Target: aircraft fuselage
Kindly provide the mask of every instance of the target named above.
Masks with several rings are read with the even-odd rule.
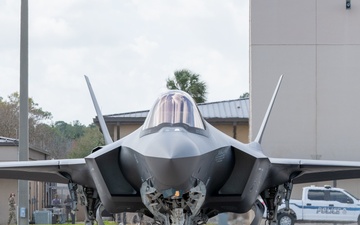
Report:
[[[213,145],[213,140],[206,136],[201,134],[191,133],[181,126],[165,127],[155,133],[145,135],[139,138],[140,145],[133,148],[124,146],[121,150],[120,155],[120,163],[123,171],[133,171],[124,176],[135,187],[140,188],[144,181],[150,180],[156,189],[161,192],[166,196],[173,194],[172,192],[177,191],[180,193],[186,193],[193,187],[197,180],[202,181],[206,186],[209,194],[220,189],[229,176],[232,170],[234,162],[233,152],[229,146],[218,147]]]

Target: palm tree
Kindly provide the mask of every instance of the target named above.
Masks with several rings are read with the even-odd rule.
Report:
[[[168,78],[166,82],[167,82],[166,87],[171,90],[181,90],[186,92],[194,99],[196,103],[204,103],[206,100],[206,83],[202,81],[199,81],[199,74],[196,74],[186,69],[181,69],[183,70],[178,70],[174,72],[174,78],[172,79]]]
[[[245,92],[239,97],[242,98],[249,98],[250,95],[249,92]]]

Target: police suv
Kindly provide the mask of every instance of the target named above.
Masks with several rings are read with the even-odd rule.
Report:
[[[319,187],[312,186],[308,187],[303,187],[302,200],[290,200],[289,204],[290,210],[286,210],[285,204],[279,205],[277,217],[278,225],[292,225],[296,222],[320,222],[343,223],[352,223],[356,222],[360,225],[360,200],[355,197],[343,189],[339,188],[333,188],[330,186]]]

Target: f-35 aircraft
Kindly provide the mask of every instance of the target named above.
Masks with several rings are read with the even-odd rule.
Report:
[[[0,163],[0,178],[31,180],[67,183],[76,209],[78,194],[86,206],[87,224],[93,224],[95,219],[102,225],[101,214],[104,209],[111,213],[128,212],[136,212],[149,216],[159,225],[196,225],[206,223],[208,219],[224,212],[244,213],[254,209],[255,217],[250,224],[255,225],[260,223],[264,210],[264,205],[257,199],[262,198],[267,210],[267,219],[275,224],[277,205],[284,199],[288,204],[293,184],[317,181],[356,178],[360,178],[360,163],[355,162],[269,158],[262,152],[261,141],[282,78],[280,78],[258,134],[253,142],[244,144],[222,133],[204,120],[192,98],[182,91],[169,91],[158,98],[149,113],[143,125],[131,134],[114,142],[111,139],[88,78],[86,78],[106,144],[95,149],[86,158],[36,161],[6,162]]]

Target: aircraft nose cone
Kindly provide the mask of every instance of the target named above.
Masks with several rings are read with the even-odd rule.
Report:
[[[164,190],[172,188],[178,190],[182,190],[186,191],[189,190],[192,184],[192,176],[193,172],[197,169],[198,164],[197,163],[197,159],[193,157],[189,158],[165,159],[158,158],[154,158],[148,159],[148,163],[150,167],[151,173],[153,176],[154,186],[159,190]]]
[[[192,139],[188,137],[187,133],[178,131],[170,135],[165,132],[158,136],[154,142],[158,144],[151,146],[153,157],[147,157],[147,164],[154,181],[157,189],[165,190],[166,189],[173,188],[185,190],[189,188],[192,183],[192,173],[197,170],[198,164],[199,149]]]

